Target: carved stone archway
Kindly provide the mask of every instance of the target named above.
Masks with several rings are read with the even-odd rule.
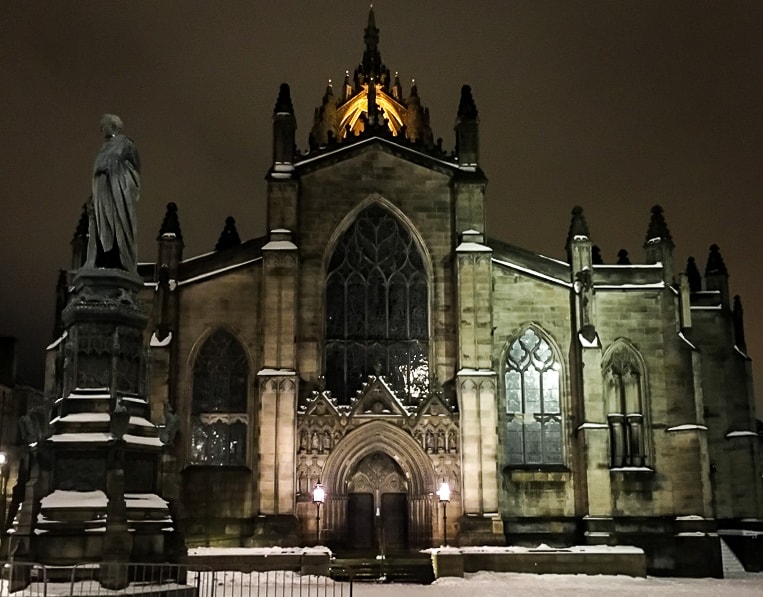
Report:
[[[436,478],[431,460],[410,435],[396,426],[382,421],[374,421],[361,425],[347,434],[331,453],[325,464],[323,483],[327,493],[325,516],[325,536],[328,542],[340,548],[347,545],[347,506],[349,486],[363,459],[375,453],[381,453],[392,459],[400,469],[405,478],[408,490],[407,515],[408,547],[413,549],[431,546],[433,531],[433,495],[436,490]]]

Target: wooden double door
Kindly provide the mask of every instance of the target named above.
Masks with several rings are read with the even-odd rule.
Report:
[[[361,551],[373,551],[377,553],[391,553],[405,551],[408,547],[408,489],[406,480],[396,462],[384,453],[376,452],[363,459],[358,465],[348,485],[347,516],[347,542],[350,549]]]

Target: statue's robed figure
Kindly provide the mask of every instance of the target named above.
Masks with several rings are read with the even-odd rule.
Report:
[[[99,126],[107,139],[96,156],[93,174],[88,249],[86,266],[98,268],[119,268],[137,274],[137,205],[140,188],[140,163],[138,153],[132,141],[122,133],[123,123],[117,115],[105,114]]]

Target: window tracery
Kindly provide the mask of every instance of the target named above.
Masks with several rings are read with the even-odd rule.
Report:
[[[247,406],[248,364],[243,348],[231,334],[223,330],[217,330],[203,344],[196,358],[193,369],[192,425],[192,439],[191,460],[193,464],[216,465],[245,465],[248,423]]]
[[[634,349],[623,343],[619,343],[605,357],[602,367],[604,379],[604,390],[607,407],[610,438],[610,464],[612,468],[631,467],[644,467],[648,465],[645,436],[645,420],[643,406],[643,374],[641,362]]]
[[[326,321],[325,370],[326,386],[339,401],[347,403],[371,374],[381,374],[393,390],[405,403],[414,404],[428,394],[429,380],[428,353],[428,282],[421,255],[410,234],[393,215],[379,205],[372,205],[361,212],[356,220],[339,240],[329,263],[326,287]]]
[[[520,336],[511,342],[506,358],[505,371],[506,461],[508,465],[559,465],[563,463],[560,391],[560,366],[553,350],[547,341],[539,336],[532,328],[527,328]]]

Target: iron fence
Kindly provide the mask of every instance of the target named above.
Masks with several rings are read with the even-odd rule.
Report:
[[[346,570],[334,570],[341,575],[341,582],[326,576],[302,575],[292,571],[270,571],[254,572],[220,571],[198,566],[138,563],[109,563],[56,567],[32,563],[9,562],[4,565],[0,582],[0,594],[16,597],[41,597],[70,596],[74,597],[136,595],[155,597],[353,597],[352,574]]]

